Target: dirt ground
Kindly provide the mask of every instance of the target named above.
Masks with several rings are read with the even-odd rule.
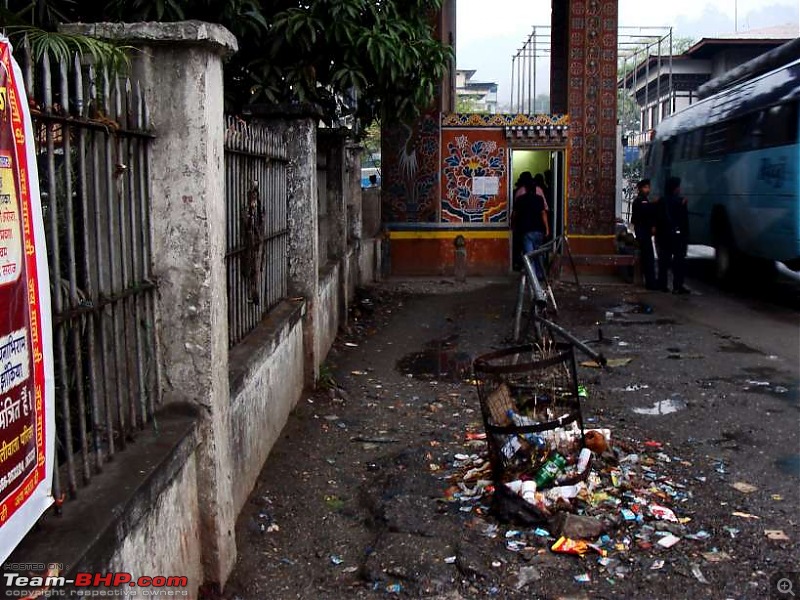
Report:
[[[465,470],[455,455],[481,455],[485,444],[466,435],[483,431],[478,397],[468,369],[474,357],[508,345],[515,290],[513,279],[456,286],[451,281],[391,282],[363,291],[347,330],[339,336],[321,375],[320,388],[303,396],[268,460],[237,525],[238,563],[223,595],[227,600],[335,599],[401,597],[451,599],[494,598],[633,598],[787,598],[776,590],[777,579],[789,579],[798,594],[798,514],[798,367],[728,335],[679,318],[670,305],[698,299],[647,295],[623,285],[558,286],[559,322],[612,358],[631,357],[631,363],[608,371],[579,366],[579,379],[589,392],[582,411],[589,427],[606,427],[646,473],[651,492],[669,486],[661,501],[683,520],[682,524],[657,522],[644,509],[642,523],[624,521],[618,508],[597,509],[608,527],[605,559],[593,551],[582,557],[553,553],[547,532],[501,523],[488,513],[489,495],[472,500],[454,499],[446,492]],[[669,549],[655,542],[671,532],[682,539]]]

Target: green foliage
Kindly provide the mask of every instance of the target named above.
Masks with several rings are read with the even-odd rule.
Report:
[[[317,380],[317,388],[327,390],[336,389],[337,385],[333,368],[327,363],[323,363],[320,367],[319,372],[319,376]]]
[[[369,126],[364,129],[363,136],[363,142],[365,151],[363,155],[362,162],[362,167],[370,167],[381,168],[381,160],[374,157],[380,155],[382,147],[381,142],[381,122],[378,120],[372,122]]]
[[[253,83],[251,90],[253,98],[279,102],[294,99],[319,103],[330,116],[341,108],[337,103],[337,97],[358,97],[359,117],[366,123],[379,116],[389,121],[411,119],[433,99],[437,86],[453,59],[452,49],[441,44],[434,35],[433,18],[442,0],[315,0],[307,3],[284,2],[284,7],[272,15],[262,56],[248,65],[247,72]]]
[[[458,95],[456,102],[456,113],[474,113],[478,112],[477,108],[477,104],[474,98]]]
[[[330,120],[343,116],[355,97],[358,101],[358,116],[366,124],[381,116],[390,121],[412,119],[433,100],[438,85],[454,57],[452,49],[437,40],[433,18],[443,0],[109,0],[92,2],[81,0],[9,0],[7,10],[0,8],[0,20],[7,24],[31,27],[52,32],[59,22],[133,21],[198,19],[223,24],[238,38],[240,50],[226,66],[226,94],[231,111],[253,102],[288,103],[308,102],[319,105]],[[64,51],[64,46],[75,42],[41,37],[49,47]]]
[[[636,132],[640,131],[641,123],[641,109],[630,94],[628,90],[622,89],[618,89],[618,120],[621,126],[623,132]]]
[[[112,72],[118,73],[126,71],[130,67],[129,52],[135,50],[131,47],[113,44],[105,41],[83,36],[47,31],[36,27],[20,26],[12,26],[8,28],[13,44],[28,42],[33,58],[37,61],[47,54],[54,63],[63,62],[69,64],[77,54],[81,59],[86,55],[91,56],[93,63],[100,68],[106,67]]]

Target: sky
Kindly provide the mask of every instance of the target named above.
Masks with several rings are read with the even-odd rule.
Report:
[[[512,63],[512,55],[521,47],[534,25],[550,25],[550,0],[493,0],[489,3],[484,0],[457,0],[457,66],[461,69],[477,69],[474,80],[498,82],[499,86],[499,101],[501,105],[509,103]],[[647,0],[619,0],[620,26],[632,27],[673,26],[673,37],[689,37],[696,38],[732,33],[737,27],[734,17],[738,6],[738,31],[744,31],[782,25],[794,25],[800,36],[800,2],[796,0],[673,0],[654,2]],[[537,63],[537,93],[547,93],[549,86],[549,61],[541,58]],[[492,10],[485,10],[488,4]]]

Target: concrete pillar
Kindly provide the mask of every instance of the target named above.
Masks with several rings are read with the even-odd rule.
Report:
[[[346,189],[347,185],[345,138],[343,131],[320,129],[318,133],[318,152],[325,152],[326,160],[326,189],[328,241],[330,257],[339,263],[339,322],[342,327],[347,325],[348,312],[347,308],[350,300],[349,286],[350,276],[350,262],[348,257]]]
[[[317,225],[319,219],[317,185],[317,127],[318,117],[303,112],[289,116],[277,116],[264,119],[273,130],[283,135],[287,142],[289,163],[287,173],[287,180],[289,207],[288,217],[289,237],[289,295],[295,297],[303,297],[306,301],[307,310],[303,324],[305,375],[306,385],[313,387],[319,375],[318,360],[318,346],[315,329],[319,280],[319,241]]]
[[[201,534],[204,575],[206,581],[224,583],[236,559],[235,524],[230,453],[225,242],[226,221],[224,175],[223,58],[238,49],[235,37],[221,26],[196,21],[159,24],[155,23],[70,25],[64,28],[67,32],[120,41],[138,48],[132,56],[134,75],[142,84],[155,137],[151,145],[149,183],[154,272],[158,282],[157,328],[165,402],[186,402],[199,406],[201,417],[198,456],[198,502],[201,509]]]
[[[347,249],[347,209],[346,200],[347,178],[345,147],[345,136],[340,132],[331,132],[326,144],[327,160],[327,187],[328,217],[330,221],[329,234],[331,238],[331,248],[336,259],[340,259],[345,256]]]
[[[359,145],[348,145],[346,149],[347,191],[346,197],[347,215],[347,236],[349,241],[357,241],[362,239],[363,235],[363,212],[361,180],[361,156],[363,151],[363,147]]]

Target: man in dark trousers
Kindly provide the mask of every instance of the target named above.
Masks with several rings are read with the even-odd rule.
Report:
[[[664,291],[668,291],[667,284],[667,273],[670,267],[673,273],[672,290],[674,294],[690,294],[689,290],[684,286],[685,262],[688,246],[688,230],[689,224],[687,199],[681,195],[681,180],[677,177],[669,177],[666,182],[665,195],[658,203],[658,219],[656,236],[659,263],[658,276],[658,287]]]
[[[649,179],[643,179],[637,183],[638,194],[633,202],[631,218],[640,253],[640,262],[645,282],[645,287],[650,290],[656,289],[655,260],[652,237],[656,232],[656,219],[655,204],[650,202],[649,197],[651,188]]]

